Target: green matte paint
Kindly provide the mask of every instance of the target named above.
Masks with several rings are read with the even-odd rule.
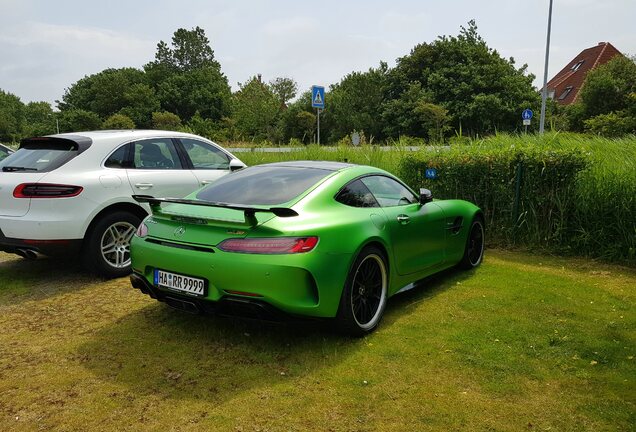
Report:
[[[180,204],[165,205],[146,219],[149,235],[145,238],[134,237],[131,244],[132,268],[152,284],[154,268],[205,279],[208,283],[207,301],[218,301],[229,290],[252,293],[262,296],[262,300],[290,314],[320,317],[335,317],[348,273],[357,255],[365,245],[376,244],[387,253],[389,273],[389,297],[411,283],[458,263],[463,255],[471,220],[481,210],[469,202],[457,200],[438,200],[422,205],[418,203],[382,208],[360,208],[347,206],[336,201],[335,197],[342,187],[358,177],[376,174],[396,178],[390,174],[374,167],[352,165],[335,171],[292,201],[276,206],[293,208],[299,215],[294,217],[276,217],[269,213],[257,213],[258,225],[251,227],[239,226],[244,219],[242,211]],[[216,247],[223,239],[240,237],[275,237],[280,236],[304,237],[319,236],[319,244],[311,252],[294,254],[253,254],[225,252]],[[151,243],[148,239],[163,240],[179,244],[207,247],[214,252],[188,250]],[[397,215],[406,215],[410,218],[407,224],[397,222]],[[175,233],[179,227],[185,228],[185,232]],[[195,192],[187,198],[195,199]]]

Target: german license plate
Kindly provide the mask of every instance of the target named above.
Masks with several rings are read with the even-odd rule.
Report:
[[[182,292],[188,294],[198,296],[203,296],[205,293],[205,280],[203,279],[182,275],[155,269],[154,276],[154,282],[155,286],[162,287]]]

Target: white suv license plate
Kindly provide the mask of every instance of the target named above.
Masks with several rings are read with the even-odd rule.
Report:
[[[202,279],[176,274],[156,269],[155,268],[154,277],[154,285],[174,290],[197,296],[203,296],[205,292],[205,281]]]

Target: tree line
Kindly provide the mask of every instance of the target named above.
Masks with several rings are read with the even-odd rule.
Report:
[[[188,131],[220,141],[313,142],[317,116],[311,105],[310,89],[298,94],[298,84],[290,77],[278,77],[266,82],[257,74],[232,91],[203,29],[197,26],[191,30],[181,28],[174,33],[170,43],[158,42],[154,60],[140,68],[110,68],[78,80],[65,90],[55,112],[48,102],[22,103],[17,96],[0,90],[0,140],[12,142],[26,136],[39,135],[82,130],[148,128]],[[488,45],[478,33],[475,22],[471,21],[455,36],[442,36],[432,42],[418,44],[406,55],[397,59],[395,68],[383,62],[367,71],[350,73],[328,89],[325,109],[321,114],[321,135],[331,142],[347,140],[352,131],[358,131],[365,142],[379,142],[406,136],[438,142],[453,136],[482,136],[501,131],[514,132],[520,130],[520,113],[527,107],[539,112],[541,94],[531,85],[535,77],[527,71],[527,64],[518,68],[513,58],[506,59]],[[618,135],[636,131],[636,64],[631,59],[617,58],[589,73],[581,95],[581,102],[567,108],[561,108],[551,101],[548,112],[548,124],[561,129]]]

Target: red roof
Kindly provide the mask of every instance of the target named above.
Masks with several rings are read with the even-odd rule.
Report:
[[[606,63],[614,57],[621,54],[610,42],[600,42],[598,45],[584,50],[571,61],[547,83],[548,92],[552,94],[554,99],[559,103],[563,105],[568,105],[576,102],[580,91],[588,71]]]

